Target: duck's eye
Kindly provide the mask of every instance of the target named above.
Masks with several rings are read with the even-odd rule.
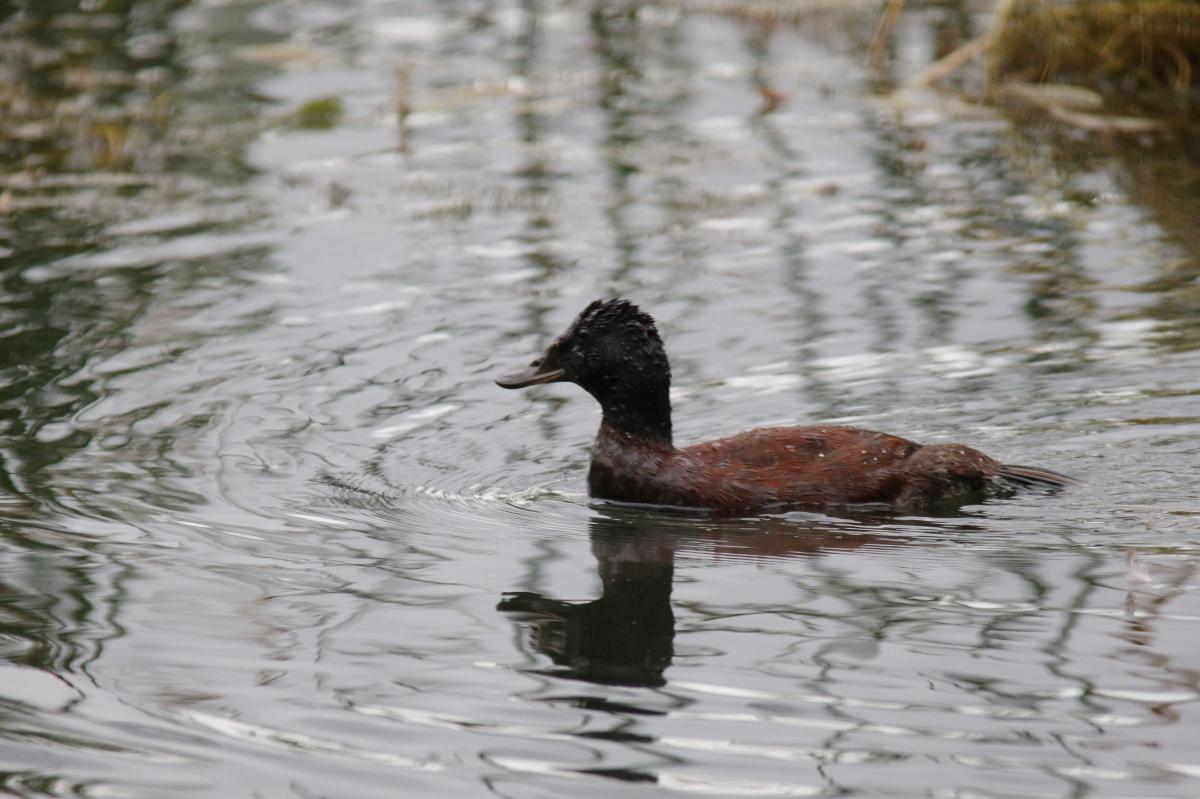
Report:
[[[537,358],[532,361],[530,365],[534,367],[537,367],[541,365],[542,359],[543,358]]]

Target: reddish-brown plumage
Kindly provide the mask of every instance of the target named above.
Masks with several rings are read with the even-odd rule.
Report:
[[[780,508],[821,508],[882,503],[899,512],[917,512],[1011,489],[1013,485],[1064,486],[1071,478],[1034,467],[1006,466],[972,448],[957,444],[921,445],[898,436],[850,427],[832,426],[762,428],[680,449],[673,446],[668,395],[670,375],[666,357],[652,319],[625,300],[592,303],[526,372],[497,379],[501,387],[516,388],[545,382],[568,381],[577,383],[600,401],[604,415],[592,452],[588,481],[591,496],[615,501],[697,508],[731,515]]]
[[[1002,464],[974,449],[957,444],[924,446],[896,436],[857,428],[825,426],[764,428],[679,449],[602,424],[594,445],[588,479],[591,495],[617,501],[701,508],[721,513],[751,512],[774,508],[822,508],[883,503],[900,512],[912,512],[982,493],[1001,472]]]

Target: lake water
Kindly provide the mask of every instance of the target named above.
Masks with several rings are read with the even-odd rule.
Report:
[[[161,2],[0,11],[4,167],[0,219],[0,794],[43,797],[748,796],[957,797],[1194,797],[1200,794],[1200,284],[1200,160],[1193,139],[1108,138],[1005,115],[924,90],[884,91],[865,63],[879,3],[765,19],[750,4],[522,2]],[[589,504],[584,480],[599,409],[572,385],[504,392],[491,379],[528,361],[592,298],[626,295],[657,317],[673,364],[677,441],[688,443],[764,424],[851,423],[928,442],[965,441],[1007,462],[1037,464],[1084,478],[1078,489],[971,505],[954,517],[842,518],[807,512],[723,521]],[[983,10],[954,2],[924,4],[901,17],[883,77],[901,86],[945,49],[985,29]]]

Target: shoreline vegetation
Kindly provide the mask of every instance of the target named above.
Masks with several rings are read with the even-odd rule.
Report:
[[[945,48],[907,86],[955,91],[973,102],[1009,109],[1033,109],[1076,129],[1123,134],[1145,134],[1194,125],[1200,117],[1200,0],[961,0],[952,0],[931,7],[959,17],[990,16],[990,23],[972,38]],[[826,35],[831,27],[845,32],[866,20],[874,25],[864,58],[882,86],[891,86],[886,65],[895,46],[896,31],[905,14],[929,11],[932,4],[905,0],[662,0],[644,5],[694,15],[714,14],[738,19],[769,32],[780,26],[800,27]],[[781,106],[779,97],[767,94],[762,110],[766,114]],[[855,30],[847,38],[860,39]]]
[[[920,78],[925,85],[935,85],[966,64],[985,55],[985,101],[998,106],[1031,105],[1060,122],[1081,129],[1123,134],[1143,134],[1194,123],[1200,112],[1200,3],[1195,0],[998,0],[989,29],[979,37],[959,47],[930,66]],[[903,0],[890,0],[888,7],[904,5]]]

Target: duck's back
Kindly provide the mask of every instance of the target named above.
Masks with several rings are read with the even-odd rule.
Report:
[[[750,510],[773,506],[812,507],[882,503],[902,511],[919,510],[969,492],[979,490],[999,471],[1001,464],[971,448],[956,444],[925,446],[897,436],[850,427],[816,426],[762,428],[678,450],[662,473],[666,483],[686,489],[688,504],[728,511]]]

